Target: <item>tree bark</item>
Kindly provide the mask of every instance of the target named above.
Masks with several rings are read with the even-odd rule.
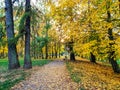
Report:
[[[25,37],[25,50],[24,63],[24,67],[25,69],[29,69],[32,68],[32,64],[30,54],[30,14],[29,14],[26,19],[25,32],[26,30]],[[31,8],[30,5],[30,0],[26,0],[25,11],[25,13],[30,13]]]
[[[92,63],[96,63],[96,59],[95,55],[91,52],[90,53],[90,60]]]
[[[12,40],[10,39],[14,39],[14,26],[13,15],[12,0],[5,0],[5,6],[6,20],[6,29],[7,33],[8,47],[8,58],[9,62],[8,69],[16,69],[20,67],[20,65],[18,59],[17,51],[16,47],[16,43]]]
[[[75,55],[73,51],[73,40],[71,43],[70,41],[68,45],[70,50],[69,49],[70,53],[70,59],[71,61],[75,61]]]
[[[71,61],[75,61],[75,57],[74,52],[70,52],[70,59]]]

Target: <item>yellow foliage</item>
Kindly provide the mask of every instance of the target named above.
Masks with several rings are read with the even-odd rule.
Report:
[[[108,58],[108,52],[110,51],[110,47],[113,51],[114,49],[116,52],[117,58],[120,54],[120,48],[119,50],[120,45],[118,43],[120,42],[116,39],[110,42],[109,38],[108,29],[116,29],[116,27],[118,27],[119,22],[117,22],[117,18],[118,20],[120,16],[119,13],[119,2],[115,0],[114,1],[110,0],[110,8],[106,8],[107,4],[109,4],[108,1],[102,0],[89,0],[89,2],[88,4],[88,0],[70,0],[72,1],[66,0],[59,0],[56,2],[50,2],[48,6],[50,7],[50,11],[49,15],[52,19],[55,24],[53,26],[55,30],[59,27],[62,32],[64,33],[63,38],[66,42],[70,41],[72,38],[74,42],[74,51],[78,54],[82,56],[87,55],[91,52],[97,57],[97,59],[103,60],[107,58]],[[111,15],[110,20],[108,23],[108,13],[107,15],[108,10]],[[113,45],[112,48],[109,44],[114,42],[118,44],[117,45]],[[114,31],[113,33],[112,31],[113,37],[118,38]],[[60,28],[59,26],[60,23]]]

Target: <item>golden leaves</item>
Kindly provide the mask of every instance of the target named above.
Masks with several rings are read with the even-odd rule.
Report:
[[[3,47],[4,46],[0,47],[0,53],[4,53],[2,52],[7,53],[8,51],[7,46]]]
[[[77,73],[77,77],[79,77],[81,81],[79,83],[80,88],[82,88],[86,90],[119,90],[120,88],[120,75],[116,74],[114,74],[111,67],[102,65],[100,64],[93,64],[86,60],[79,59],[81,60],[76,62],[78,63],[69,62],[69,67],[72,67],[71,70],[72,68],[71,72],[73,73]]]

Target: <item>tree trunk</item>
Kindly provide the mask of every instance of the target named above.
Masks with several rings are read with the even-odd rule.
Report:
[[[41,48],[41,53],[42,59],[44,59],[43,50]]]
[[[13,40],[12,42],[9,40],[14,39],[14,28],[13,15],[12,0],[5,0],[5,6],[6,20],[6,29],[7,33],[8,47],[8,57],[9,63],[8,68],[11,69],[16,69],[20,67],[20,65],[18,59],[17,51],[15,42]]]
[[[47,42],[45,48],[45,52],[46,54],[45,59],[48,59],[48,47]]]
[[[26,24],[25,28],[26,26],[25,31],[26,29],[25,38],[25,50],[24,63],[24,68],[27,69],[32,68],[32,64],[30,54],[30,15],[28,15],[26,19]],[[25,11],[25,13],[30,13],[30,9],[31,11],[30,6],[30,0],[26,0]]]
[[[52,59],[54,57],[53,46],[51,47],[52,49]]]
[[[33,38],[34,41],[32,42],[34,42],[33,47],[33,52],[32,50],[33,54],[33,58],[35,59],[35,47],[36,49],[35,40],[35,33],[34,26],[32,26],[32,30],[34,35]]]
[[[115,73],[119,73],[120,71],[119,72],[119,67],[117,63],[114,59],[115,59],[115,50],[114,52],[113,47],[114,43],[112,42],[110,42],[109,45],[110,46],[109,51],[109,57],[108,58],[112,66],[113,70]],[[109,0],[106,2],[107,14],[107,22],[110,23],[111,23],[111,19],[110,6],[110,1]],[[113,33],[112,28],[108,28],[108,30],[109,40],[112,41],[114,40],[113,35]]]
[[[70,52],[70,59],[71,61],[75,61],[75,57],[74,52]]]
[[[55,58],[57,58],[57,51],[55,51]]]
[[[96,59],[95,55],[91,52],[90,53],[90,60],[92,63],[96,63]]]
[[[59,54],[59,59],[61,55],[60,53],[61,51],[60,46],[61,48],[60,42],[59,40],[58,46]]]
[[[71,61],[75,61],[75,56],[73,48],[73,40],[70,40],[72,41],[68,43],[69,50],[70,54],[70,59]]]
[[[54,49],[55,53],[55,58],[57,58],[57,53],[58,55],[57,48],[57,43],[55,41],[55,51]]]
[[[48,59],[48,42],[47,40],[45,47],[45,55],[46,53],[45,59]],[[46,38],[48,38],[48,29],[46,27]],[[47,21],[46,22],[47,24]]]

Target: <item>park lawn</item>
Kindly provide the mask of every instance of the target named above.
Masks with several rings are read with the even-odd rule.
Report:
[[[0,90],[10,90],[10,88],[19,82],[30,76],[30,75],[32,71],[32,69],[26,70],[25,70],[22,68],[23,64],[23,60],[20,60],[21,68],[20,69],[12,70],[8,70],[8,60],[6,59],[0,59]],[[36,66],[42,66],[49,63],[50,62],[52,61],[50,60],[32,60],[32,63],[33,67]]]
[[[79,84],[80,90],[120,90],[120,74],[115,74],[112,69],[111,66],[100,64],[95,64],[91,63],[88,61],[78,61],[74,62],[66,62],[67,70],[68,68],[71,77],[73,81],[77,82]]]

